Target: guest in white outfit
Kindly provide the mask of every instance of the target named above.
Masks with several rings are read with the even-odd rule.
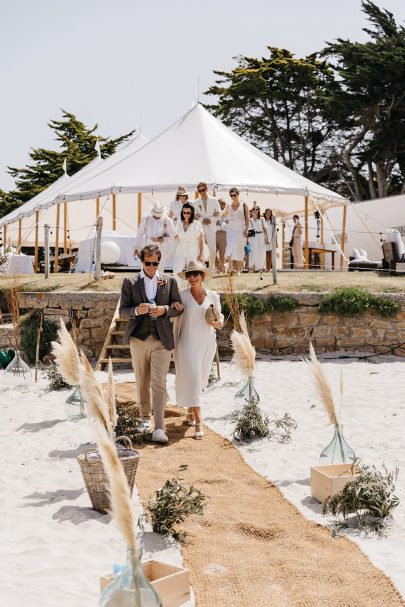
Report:
[[[239,274],[242,267],[245,254],[244,248],[247,240],[249,217],[249,211],[247,205],[239,200],[239,191],[235,186],[228,191],[232,201],[226,207],[222,218],[227,222],[227,238],[226,255],[229,260],[228,272]]]
[[[188,201],[189,197],[189,193],[185,186],[180,185],[176,193],[175,200],[170,203],[168,216],[172,221],[175,229],[179,220],[180,222],[180,215],[183,205]],[[177,242],[173,237],[170,249],[168,252],[168,258],[173,262],[175,255]]]
[[[268,237],[268,243],[266,246],[266,271],[269,272],[272,268],[272,256],[273,238],[277,239],[276,238],[277,233],[275,227],[275,223],[273,226],[273,214],[271,209],[267,208],[264,212],[263,218],[266,226]],[[276,245],[277,247],[277,240]]]
[[[145,246],[152,244],[157,244],[161,252],[161,257],[159,266],[159,270],[163,272],[165,267],[165,263],[167,259],[174,236],[174,230],[172,220],[166,216],[164,203],[156,201],[153,206],[149,215],[143,217],[137,231],[134,256],[138,256],[141,249]]]
[[[176,378],[175,385],[177,406],[188,407],[188,412],[187,416],[189,424],[195,426],[195,439],[203,439],[203,432],[201,414],[201,392],[207,387],[209,376],[216,350],[216,329],[222,328],[224,318],[221,312],[220,297],[216,292],[206,289],[203,285],[203,279],[211,277],[211,272],[200,262],[191,262],[186,267],[184,271],[179,274],[179,278],[187,280],[188,287],[180,292],[182,306],[174,302],[173,307],[180,311],[184,310],[179,322],[177,341],[175,352]],[[206,318],[206,311],[212,305],[217,315],[219,320],[208,322]]]
[[[216,261],[216,268],[219,273],[224,272],[225,264],[225,257],[227,237],[227,225],[228,221],[220,216],[217,220],[216,245],[216,250],[217,254]],[[222,214],[225,210],[226,206],[226,201],[222,198],[218,200]]]
[[[251,247],[251,250],[249,254],[249,270],[258,272],[264,270],[266,261],[266,246],[268,243],[268,235],[264,220],[261,216],[259,207],[256,204],[252,209],[252,216],[249,221],[249,231],[254,232],[254,237],[249,237],[249,243]]]
[[[176,249],[173,264],[173,276],[177,277],[178,273],[185,268],[188,263],[192,261],[203,261],[203,255],[204,237],[201,223],[195,219],[195,208],[189,203],[184,204],[180,214],[180,221],[178,221],[175,230]]]
[[[302,227],[299,221],[299,216],[294,214],[293,219],[294,223],[294,227],[292,233],[291,243],[292,254],[294,262],[294,268],[301,269],[304,267],[304,258],[302,250],[302,234],[303,232]]]
[[[215,268],[217,219],[221,214],[221,210],[218,201],[215,197],[208,196],[207,191],[208,187],[205,182],[200,182],[197,186],[197,190],[200,195],[197,199],[192,202],[196,213],[196,219],[201,221],[205,238],[209,252],[209,269],[213,272]]]

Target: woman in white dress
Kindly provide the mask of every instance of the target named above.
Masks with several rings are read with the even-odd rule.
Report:
[[[304,258],[302,250],[302,234],[303,232],[302,227],[299,221],[299,215],[293,215],[294,226],[292,234],[291,243],[292,254],[294,262],[294,268],[301,269],[304,267]]]
[[[249,221],[249,230],[254,230],[255,236],[248,239],[251,247],[251,250],[249,254],[249,271],[261,271],[265,268],[266,258],[266,246],[268,243],[268,235],[266,226],[263,219],[260,214],[260,208],[255,205],[252,209],[252,216]]]
[[[181,304],[172,304],[176,308],[185,310],[179,319],[178,335],[175,351],[176,379],[175,384],[177,405],[188,408],[187,418],[189,425],[195,425],[195,439],[202,439],[203,435],[201,412],[201,392],[207,385],[216,349],[216,329],[222,328],[224,318],[221,312],[219,295],[215,292],[207,289],[203,286],[204,279],[211,277],[211,272],[200,262],[191,262],[186,267],[184,271],[179,273],[179,278],[187,280],[188,287],[180,292]],[[206,313],[211,304],[217,314],[218,320],[209,322],[206,319]]]
[[[184,269],[189,262],[194,261],[203,261],[203,255],[204,237],[201,223],[195,219],[195,212],[194,208],[190,203],[186,202],[183,206],[180,215],[180,221],[178,221],[175,229],[174,236],[176,243],[176,248],[173,263],[173,276],[177,276],[180,271]],[[180,279],[177,280],[181,284]]]
[[[180,216],[183,205],[188,202],[189,194],[186,187],[180,185],[177,190],[175,200],[170,203],[169,208],[168,216],[172,221],[175,230],[177,224],[180,220]],[[177,241],[172,238],[171,244],[170,251],[168,251],[168,258],[173,262],[175,256],[177,245]]]
[[[235,187],[230,189],[229,194],[232,200],[230,204],[227,204],[222,218],[227,219],[227,238],[226,255],[229,259],[228,272],[233,273],[240,274],[245,254],[244,248],[246,243],[249,218],[249,213],[247,205],[239,200],[239,190]]]
[[[268,235],[268,243],[266,246],[266,271],[269,272],[272,268],[272,255],[273,237],[276,238],[276,230],[273,225],[273,214],[271,209],[267,208],[264,212],[263,216],[267,231]],[[277,247],[277,240],[276,245]]]

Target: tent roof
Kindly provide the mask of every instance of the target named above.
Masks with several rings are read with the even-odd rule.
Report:
[[[87,199],[109,194],[113,192],[175,191],[180,183],[193,189],[200,180],[206,181],[209,185],[225,189],[236,184],[243,190],[255,192],[272,193],[303,196],[308,195],[333,204],[345,204],[345,198],[297,174],[257,149],[219,121],[200,104],[196,104],[175,123],[140,149],[130,153],[122,158],[110,157],[111,162],[100,167],[97,171],[69,189],[63,197],[67,200]]]
[[[12,223],[18,219],[32,215],[35,211],[44,209],[55,204],[62,195],[70,190],[70,188],[79,184],[86,178],[91,178],[99,169],[101,165],[108,164],[112,157],[121,158],[139,149],[150,140],[146,137],[140,134],[134,136],[128,141],[121,145],[115,153],[104,160],[97,156],[74,175],[70,177],[65,173],[58,179],[33,198],[28,201],[7,215],[0,219],[0,226]]]

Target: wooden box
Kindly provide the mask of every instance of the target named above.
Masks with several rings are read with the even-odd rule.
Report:
[[[142,562],[143,570],[145,575],[161,598],[163,607],[179,607],[190,599],[189,569],[177,567],[153,560]],[[101,592],[114,578],[113,573],[100,577],[100,586]]]
[[[359,471],[357,467],[350,464],[338,464],[334,465],[327,465],[311,467],[311,495],[317,500],[322,503],[328,497],[342,490],[347,483],[352,480],[358,475]]]

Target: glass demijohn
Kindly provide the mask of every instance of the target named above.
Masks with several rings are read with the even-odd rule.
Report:
[[[327,465],[347,463],[353,463],[356,458],[356,456],[352,448],[347,443],[343,434],[343,425],[340,425],[334,428],[334,435],[330,443],[322,450],[320,457],[320,465]]]
[[[255,401],[257,405],[260,401],[260,397],[254,386],[254,376],[249,376],[246,384],[235,394],[234,400],[243,407],[247,402]]]
[[[65,402],[65,410],[69,421],[77,421],[85,417],[84,406],[84,400],[80,390],[80,386],[76,386]]]
[[[99,607],[162,607],[161,599],[143,573],[142,565],[140,559],[140,553],[136,553],[132,549],[128,548],[127,553],[127,560],[125,565],[122,570],[118,575],[102,592],[99,603]]]
[[[6,382],[11,385],[24,385],[32,382],[32,376],[31,371],[29,367],[24,361],[21,356],[20,352],[17,348],[14,357],[8,365],[5,370]]]

